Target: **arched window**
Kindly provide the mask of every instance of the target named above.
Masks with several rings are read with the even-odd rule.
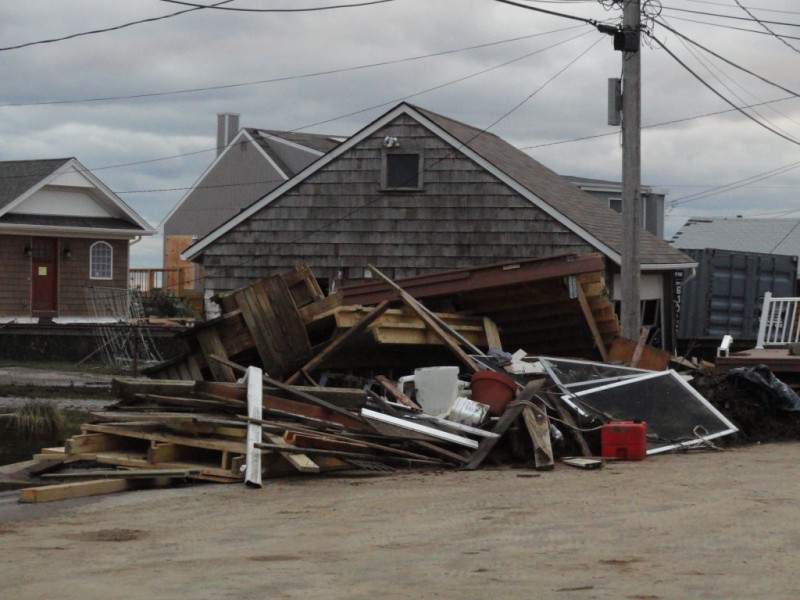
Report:
[[[93,244],[90,249],[90,279],[112,279],[113,269],[113,250],[110,244],[101,241]]]

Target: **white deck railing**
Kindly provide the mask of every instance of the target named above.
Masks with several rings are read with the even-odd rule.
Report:
[[[769,346],[783,346],[800,342],[800,328],[798,324],[800,298],[796,297],[780,298],[773,298],[771,292],[766,292],[764,298],[760,321],[756,349],[762,349]]]

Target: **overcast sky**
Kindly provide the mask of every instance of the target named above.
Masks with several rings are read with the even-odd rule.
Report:
[[[215,157],[216,113],[239,112],[242,126],[350,135],[402,99],[495,133],[561,174],[620,180],[621,154],[618,129],[607,125],[606,79],[620,76],[621,54],[613,50],[611,38],[585,23],[488,0],[397,0],[358,7],[293,13],[198,10],[113,31],[0,51],[0,160],[76,157],[155,227]],[[668,191],[667,238],[691,216],[800,216],[800,102],[795,95],[800,89],[800,7],[795,0],[738,0],[674,0],[648,1],[646,11],[651,14],[661,5],[660,21],[732,62],[786,89],[770,85],[684,42],[661,24],[652,24],[652,34],[692,70],[737,106],[762,105],[747,112],[773,130],[758,126],[708,89],[656,43],[643,46],[642,181]],[[187,6],[156,0],[0,0],[0,44],[4,48],[101,29],[187,10]],[[599,0],[517,0],[528,6],[615,24],[622,18],[619,7],[606,9]],[[230,8],[291,9],[349,4],[369,0],[234,0],[222,6]],[[160,237],[134,245],[131,266],[161,266]],[[684,197],[730,184],[738,187],[703,198]],[[183,93],[168,92],[221,86],[233,87]]]

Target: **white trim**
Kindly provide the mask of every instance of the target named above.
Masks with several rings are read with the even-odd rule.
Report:
[[[111,229],[86,227],[82,228],[78,227],[67,227],[36,225],[14,224],[5,224],[0,227],[0,233],[11,235],[36,235],[40,234],[44,236],[57,237],[71,237],[75,238],[96,237],[107,237],[117,239],[130,239],[134,237],[145,235],[155,235],[156,229],[138,230]]]
[[[290,141],[268,133],[263,130],[258,130],[260,135],[272,141],[278,142],[299,150],[305,151],[316,156],[321,156],[325,154],[324,152],[316,150],[295,142]]]
[[[114,267],[114,250],[112,245],[105,241],[99,240],[90,245],[89,252],[89,280],[113,280],[114,272],[113,265]],[[94,249],[100,245],[107,246],[111,254],[110,255],[110,273],[108,277],[93,276],[94,257],[93,254]]]
[[[70,158],[67,162],[37,183],[4,207],[0,209],[0,216],[6,214],[61,175],[72,170],[76,171],[89,180],[95,188],[91,191],[99,192],[107,201],[120,210],[137,225],[146,231],[151,231],[150,225],[89,170],[75,158]]]
[[[689,263],[654,264],[644,263],[640,265],[640,271],[663,271],[686,270],[699,267],[699,263],[695,262]]]

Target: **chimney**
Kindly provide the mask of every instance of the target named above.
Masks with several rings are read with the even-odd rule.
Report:
[[[222,152],[233,139],[239,131],[239,114],[231,113],[222,113],[217,115],[217,155],[221,154]]]

